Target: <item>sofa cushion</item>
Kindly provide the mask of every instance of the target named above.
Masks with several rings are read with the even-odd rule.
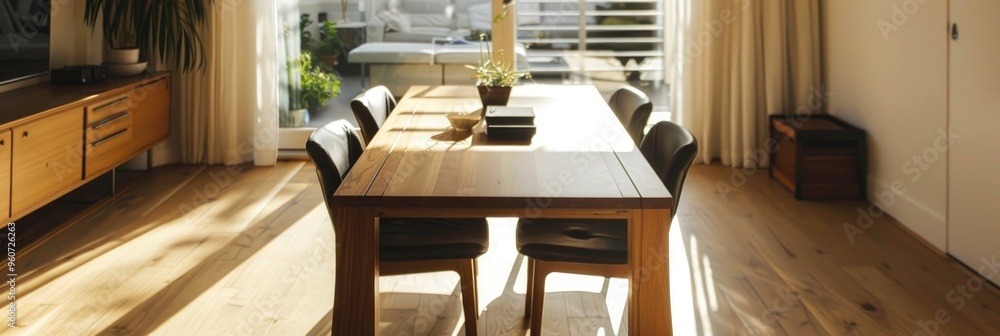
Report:
[[[434,53],[434,47],[428,43],[401,43],[386,42],[382,43],[365,43],[349,52],[349,63],[390,64],[429,64]]]
[[[470,24],[469,11],[471,6],[482,4],[490,4],[490,0],[454,0],[455,4],[455,20],[456,28],[469,28]]]
[[[467,11],[469,7],[474,5],[486,3],[488,4],[492,2],[489,0],[454,0],[456,13],[459,13]]]
[[[430,14],[447,15],[447,12],[450,5],[450,1],[432,0],[401,0],[397,6],[400,11],[411,14]]]
[[[400,32],[409,32],[412,27],[412,23],[408,15],[392,10],[382,10],[377,15],[378,19],[385,23],[388,30]]]
[[[468,7],[468,25],[471,30],[486,31],[490,31],[492,28],[492,5],[489,3],[485,3],[481,4],[475,5]]]
[[[479,43],[464,45],[446,45],[434,46],[428,43],[386,43],[366,43],[352,50],[349,55],[349,63],[388,64],[429,64],[433,60],[435,64],[478,64],[481,56]],[[516,50],[519,61],[523,61],[525,56],[525,50],[523,46],[517,45]]]
[[[480,63],[482,59],[481,49],[478,43],[464,45],[450,45],[443,47],[439,47],[434,50],[434,59],[435,63],[446,64],[463,64],[476,65]],[[525,60],[526,50],[522,45],[516,45],[515,50],[517,57],[518,63]],[[509,61],[510,57],[504,57]]]
[[[450,29],[453,25],[453,21],[449,18],[447,16],[435,14],[413,14],[408,14],[408,15],[413,27],[427,27],[446,28]]]

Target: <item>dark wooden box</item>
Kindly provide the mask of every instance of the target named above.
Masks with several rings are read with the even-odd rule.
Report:
[[[772,115],[770,119],[770,135],[776,146],[770,152],[771,167],[770,175],[795,194],[796,199],[815,198],[864,198],[866,193],[867,159],[865,132],[834,117],[826,115],[800,116]]]

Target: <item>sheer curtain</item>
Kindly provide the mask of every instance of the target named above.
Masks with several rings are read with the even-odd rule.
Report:
[[[239,164],[253,161],[257,165],[272,165],[276,162],[277,112],[278,103],[277,76],[275,10],[275,0],[216,0],[202,30],[202,36],[207,58],[204,70],[178,74],[179,113],[180,117],[181,159],[184,164]]]
[[[671,90],[670,100],[674,118],[691,131],[700,141],[700,162],[707,163],[719,158],[724,165],[753,168],[767,166],[767,115],[785,113],[810,114],[819,112],[826,95],[821,88],[819,0],[666,0],[667,15],[665,36],[668,56],[666,73]]]

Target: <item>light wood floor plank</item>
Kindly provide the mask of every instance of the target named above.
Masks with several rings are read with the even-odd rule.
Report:
[[[725,240],[712,229],[719,224],[710,221],[708,216],[696,209],[691,210],[678,216],[677,224],[684,223],[681,231],[683,235],[687,237],[685,241],[691,244],[693,237],[700,237],[697,241],[703,257],[710,261],[704,269],[711,269],[712,278],[717,292],[717,301],[725,303],[733,312],[738,319],[739,325],[728,325],[724,323],[736,321],[721,321],[721,316],[717,319],[713,318],[713,325],[726,326],[731,334],[735,334],[741,329],[745,329],[749,332],[760,335],[787,335],[786,331],[778,324],[766,319],[766,313],[760,313],[770,310],[765,303],[761,294],[750,285],[740,263],[745,258],[734,258],[733,255],[747,255],[747,251],[738,248],[740,244],[734,244]],[[779,277],[775,274],[772,279],[779,282]]]
[[[1,335],[215,335],[230,334],[289,335],[330,335],[334,278],[334,235],[311,165],[286,161],[273,168],[250,168],[230,175],[224,167],[175,166],[157,169],[138,185],[20,259],[29,275],[19,280],[19,328],[0,330]],[[676,330],[693,330],[693,334],[740,335],[912,335],[921,331],[919,322],[930,320],[938,309],[945,309],[951,318],[938,335],[1000,335],[1000,290],[988,285],[968,299],[960,310],[948,299],[951,292],[971,279],[972,273],[952,259],[939,256],[906,233],[888,216],[875,219],[870,229],[852,243],[843,232],[842,224],[856,222],[861,201],[797,201],[763,172],[748,177],[745,184],[723,197],[717,189],[718,183],[730,183],[734,170],[716,166],[692,167],[672,236],[678,235],[686,265],[672,264],[671,275],[687,279],[683,287],[671,287]],[[453,272],[380,278],[383,331],[395,335],[462,335],[464,329],[458,278]],[[547,280],[545,335],[627,335],[624,280],[556,274]],[[513,247],[515,219],[490,219],[491,250],[479,260],[480,335],[527,335],[524,307],[524,260]],[[213,195],[202,202],[193,200],[207,189]]]

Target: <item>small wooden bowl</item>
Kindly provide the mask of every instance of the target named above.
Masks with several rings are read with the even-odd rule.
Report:
[[[466,132],[471,130],[475,125],[479,123],[481,117],[481,113],[475,112],[470,113],[456,113],[447,115],[447,117],[452,126],[455,131]]]

